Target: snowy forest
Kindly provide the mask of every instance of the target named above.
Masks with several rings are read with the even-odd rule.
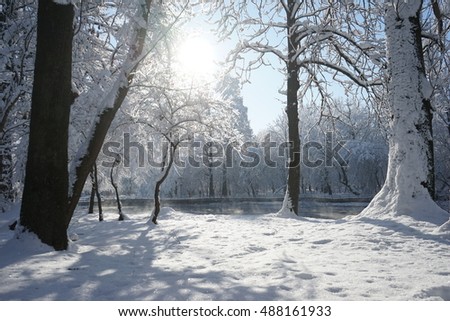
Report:
[[[0,251],[3,262],[0,266],[0,299],[116,299],[202,300],[317,299],[416,299],[429,298],[450,300],[450,217],[450,4],[447,0],[319,1],[302,0],[174,1],[134,0],[0,0]],[[277,88],[283,113],[267,115],[270,120],[263,130],[253,130],[244,91],[261,69],[283,77]],[[350,270],[358,281],[365,267],[374,275],[383,275],[378,265],[390,265],[398,258],[418,266],[396,266],[390,280],[398,285],[397,290],[382,281],[361,281],[360,292],[350,287],[348,276],[342,275],[339,285],[327,280],[350,266],[349,256],[386,251],[386,261],[355,260]],[[119,295],[126,262],[118,263],[121,256],[128,262],[140,257],[129,293]],[[316,251],[325,262],[297,261],[301,251]],[[32,261],[47,275],[26,277],[21,273]],[[49,264],[59,267],[62,278],[51,286]],[[423,277],[407,289],[408,277],[418,268]],[[91,272],[71,280],[68,274],[91,268]],[[143,260],[153,260],[152,270],[144,273]],[[99,274],[104,280],[95,286],[89,286]],[[62,288],[70,284],[77,288],[64,294]],[[329,257],[338,249],[343,251],[337,260]],[[222,51],[220,59],[212,57],[211,50]],[[258,278],[246,270],[253,268],[260,272]],[[16,281],[4,281],[7,275],[15,275]],[[335,263],[334,271],[320,270]],[[108,262],[96,265],[104,254]],[[298,271],[289,274],[293,261]],[[276,275],[265,284],[266,275]]]

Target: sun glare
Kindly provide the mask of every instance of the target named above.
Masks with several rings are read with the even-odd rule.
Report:
[[[198,37],[192,37],[185,40],[180,44],[177,50],[177,61],[180,67],[180,71],[188,77],[197,78],[208,78],[212,77],[216,68],[215,61],[215,55],[213,47],[206,39]]]

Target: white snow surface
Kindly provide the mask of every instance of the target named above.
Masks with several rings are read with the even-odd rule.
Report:
[[[105,214],[106,221],[98,223],[96,214],[85,214],[84,210],[77,211],[68,233],[73,240],[68,251],[56,252],[42,244],[31,234],[21,234],[18,239],[7,225],[17,214],[17,210],[0,215],[0,300],[450,300],[450,239],[448,231],[436,234],[437,225],[417,221],[407,216],[399,216],[389,220],[366,217],[357,217],[350,220],[332,220],[280,217],[274,214],[258,215],[199,215],[179,212],[163,207],[158,226],[148,225],[148,213],[138,212],[130,215],[130,220],[118,222],[116,213]]]

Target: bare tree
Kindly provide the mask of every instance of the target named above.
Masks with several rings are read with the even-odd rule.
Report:
[[[297,215],[299,215],[300,169],[299,103],[308,97],[313,100],[320,99],[324,110],[331,97],[328,84],[333,79],[344,85],[347,90],[354,84],[368,90],[373,85],[382,85],[382,80],[379,75],[380,68],[383,64],[382,58],[378,53],[383,41],[378,39],[374,14],[361,7],[338,1],[296,1],[292,0],[266,1],[242,1],[223,1],[218,8],[220,13],[219,32],[225,38],[236,34],[240,41],[229,57],[234,67],[242,68],[245,73],[262,66],[272,65],[278,68],[277,64],[281,61],[281,68],[286,78],[286,89],[282,91],[286,96],[286,109],[289,147],[288,168],[288,180],[283,208]],[[244,54],[253,53],[248,63],[241,64]],[[362,19],[367,25],[363,26]]]
[[[85,142],[81,144],[69,170],[67,169],[68,159],[68,137],[70,108],[76,96],[72,91],[72,50],[74,11],[74,4],[58,4],[51,1],[40,1],[40,10],[38,14],[38,40],[32,104],[39,105],[34,111],[34,128],[31,124],[27,170],[21,214],[21,224],[37,234],[43,242],[52,246],[57,250],[67,249],[67,229],[79,200],[85,182],[96,160],[105,137],[116,113],[127,96],[137,68],[144,58],[152,51],[152,46],[144,53],[144,46],[147,32],[149,13],[152,1],[148,0],[127,8],[133,16],[120,20],[127,22],[131,27],[131,38],[126,40],[126,49],[122,63],[118,66],[114,82],[99,102],[97,93],[91,102],[90,107],[96,106],[98,112],[94,117],[91,130]],[[36,213],[35,204],[45,204]],[[161,32],[158,39],[162,39],[166,33]],[[114,56],[118,53],[114,51],[110,54]]]
[[[2,3],[0,10],[0,37],[2,41],[2,53],[0,59],[0,183],[0,194],[6,201],[12,201],[18,191],[14,186],[14,181],[22,182],[23,177],[14,167],[20,167],[26,156],[18,152],[18,145],[25,144],[25,140],[19,141],[16,137],[21,137],[28,129],[28,115],[33,73],[33,57],[30,53],[30,48],[35,44],[35,24],[37,8],[36,4],[26,0],[15,1],[7,0]]]
[[[147,30],[147,23],[149,16],[149,12],[151,5],[151,0],[142,3],[138,6],[134,24],[133,36],[126,59],[124,61],[113,86],[100,103],[99,109],[98,120],[93,126],[86,142],[78,150],[77,155],[72,163],[71,171],[70,192],[69,205],[67,215],[69,222],[77,205],[86,180],[90,170],[97,158],[107,133],[114,118],[127,96],[137,68],[144,57],[144,47]],[[138,21],[144,21],[145,25],[139,24]],[[96,104],[99,102],[91,102]]]
[[[102,203],[101,194],[99,190],[99,186],[98,171],[96,163],[94,163],[94,165],[90,173],[91,185],[91,190],[89,202],[88,214],[94,214],[95,199],[97,199],[98,213],[99,217],[99,221],[103,221],[103,214]]]
[[[110,181],[115,193],[117,208],[118,208],[119,216],[118,220],[121,221],[122,221],[126,218],[125,217],[122,211],[122,206],[117,182],[115,182],[114,177],[114,168],[119,165],[121,159],[117,158],[116,159],[111,167],[110,174]]]

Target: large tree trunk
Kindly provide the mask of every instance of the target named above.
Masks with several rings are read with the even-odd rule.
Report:
[[[42,241],[58,250],[63,250],[67,248],[68,240],[66,231],[69,223],[67,219],[68,195],[68,134],[70,107],[73,101],[73,94],[71,90],[72,50],[74,8],[72,4],[62,5],[46,0],[40,0],[38,12],[36,57],[35,64],[31,114],[30,132],[25,182],[20,217],[20,223],[27,229],[35,233]]]
[[[287,210],[297,215],[299,214],[300,170],[300,146],[299,129],[298,106],[298,91],[300,87],[299,80],[299,68],[296,59],[297,44],[295,29],[295,18],[292,14],[288,14],[287,18],[288,34],[288,43],[287,82],[287,105],[285,110],[287,115],[288,123],[288,138],[290,143],[289,154],[288,177],[287,188],[283,205],[283,210]],[[295,0],[288,0],[288,8],[294,13]]]
[[[420,220],[424,220],[439,224],[448,219],[448,214],[437,206],[431,198],[433,181],[431,177],[433,173],[432,154],[431,107],[429,102],[431,90],[426,78],[422,54],[420,13],[422,1],[416,0],[406,2],[386,1],[385,19],[388,56],[389,80],[388,86],[391,117],[391,133],[389,151],[389,160],[386,180],[382,188],[362,214],[370,216],[383,215],[393,216],[402,215],[408,215]]]

